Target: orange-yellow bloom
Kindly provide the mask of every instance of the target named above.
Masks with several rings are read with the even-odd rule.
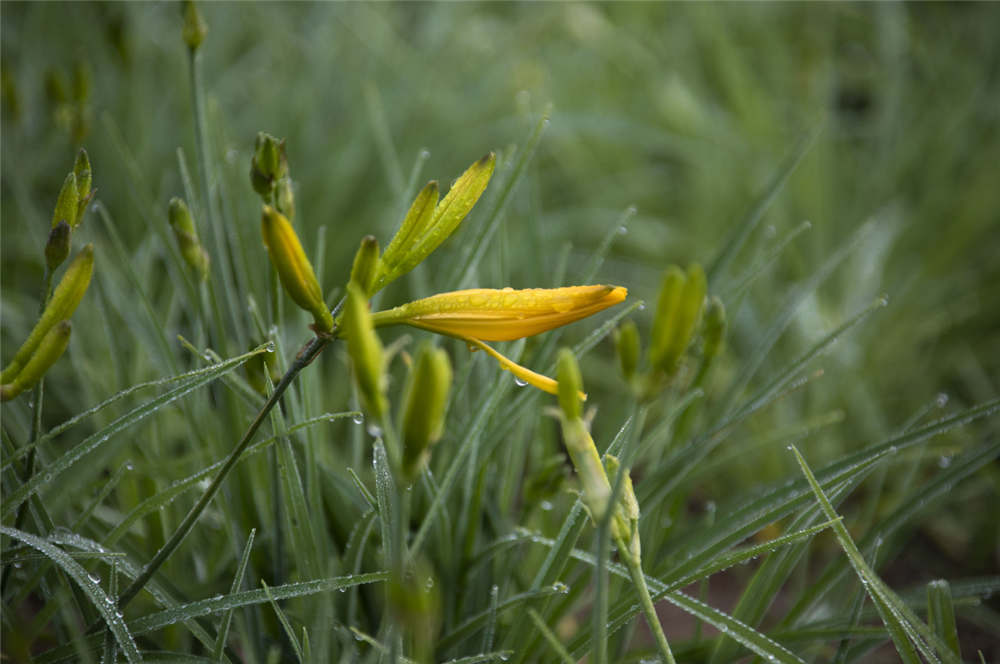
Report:
[[[576,321],[624,301],[628,291],[622,286],[592,285],[545,289],[473,289],[442,293],[373,314],[372,321],[375,327],[397,324],[405,324],[465,340],[472,349],[482,349],[496,359],[503,369],[511,372],[519,379],[549,393],[558,394],[558,385],[556,381],[519,365],[487,345],[482,341],[509,341],[541,333]]]
[[[486,341],[508,341],[541,333],[576,321],[624,301],[628,291],[622,286],[592,285],[545,289],[471,289],[443,293],[408,303],[373,315],[373,322],[376,327],[395,324],[405,324],[459,338]]]

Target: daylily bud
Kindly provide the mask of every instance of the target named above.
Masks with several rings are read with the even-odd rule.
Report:
[[[186,203],[181,198],[173,197],[170,201],[168,207],[168,217],[180,250],[183,259],[198,276],[199,281],[205,281],[208,275],[210,259],[200,242],[194,222]]]
[[[65,220],[63,220],[51,229],[47,243],[44,252],[48,269],[52,272],[62,264],[69,255],[71,242],[71,228]]]
[[[52,218],[51,227],[57,226],[60,221],[65,221],[72,227],[76,229],[79,209],[79,196],[76,175],[72,172],[67,175],[59,194]]]
[[[208,30],[207,25],[202,16],[195,3],[190,0],[186,0],[183,4],[183,13],[184,21],[182,31],[183,40],[191,51],[196,51],[203,42]]]
[[[452,379],[452,369],[447,353],[442,349],[435,348],[426,341],[420,348],[405,391],[402,423],[403,453],[403,471],[411,480],[424,464],[429,454],[429,446],[441,438],[444,422],[444,416]]]
[[[295,208],[294,194],[290,178],[284,177],[276,181],[274,195],[275,203],[275,207],[290,220],[294,220]]]
[[[288,168],[284,142],[264,132],[259,132],[256,141],[250,171],[251,183],[255,191],[270,202],[277,181],[287,176]]]
[[[638,502],[635,495],[633,483],[629,474],[624,472],[622,479],[622,485],[620,489],[615,513],[611,521],[612,536],[628,544],[629,551],[637,560],[641,553],[641,548],[637,528],[637,523],[640,515]],[[620,462],[617,457],[609,454],[604,456],[604,464],[609,482],[615,482],[620,468]]]
[[[44,336],[37,348],[28,361],[10,383],[6,383],[0,386],[0,401],[6,401],[14,398],[24,391],[34,386],[65,351],[69,341],[72,326],[68,320],[63,320],[50,329]]]
[[[366,296],[370,297],[373,293],[374,282],[379,265],[379,245],[377,239],[371,235],[363,237],[358,251],[355,256],[349,280],[358,284]]]
[[[640,341],[638,329],[633,320],[627,319],[618,327],[615,339],[616,347],[623,376],[626,381],[631,381],[635,374],[637,368],[640,349]]]
[[[399,231],[400,239],[393,238],[386,251],[383,266],[376,281],[376,289],[380,289],[395,279],[410,271],[421,262],[451,235],[471,210],[485,189],[494,171],[496,159],[494,153],[489,153],[468,168],[454,183],[446,196],[434,208],[429,220],[425,207],[437,199],[437,187],[429,184],[418,196]]]
[[[76,220],[77,227],[82,220],[86,207],[93,195],[92,186],[92,170],[88,153],[84,148],[80,148],[75,161],[73,172],[76,178],[76,182],[78,198],[78,208]]]
[[[724,347],[727,324],[725,309],[723,304],[717,296],[712,296],[706,309],[704,330],[703,335],[704,341],[703,354],[706,359],[711,359],[718,355]]]
[[[650,364],[670,375],[677,369],[678,362],[689,344],[699,319],[707,287],[704,272],[699,264],[691,264],[686,275],[676,266],[669,267],[663,279],[654,321],[650,350]]]
[[[570,418],[560,411],[559,417],[564,441],[582,488],[582,500],[595,524],[601,519],[608,506],[611,490],[606,473],[586,424],[581,418]]]
[[[271,261],[278,273],[282,285],[295,303],[313,315],[315,323],[314,330],[318,333],[326,333],[332,330],[334,323],[329,309],[323,300],[322,293],[312,267],[290,222],[279,212],[269,205],[264,205],[262,215],[262,232],[264,243],[268,250]]]
[[[347,288],[347,294],[342,321],[343,333],[347,338],[348,352],[351,358],[360,394],[365,408],[376,421],[380,420],[387,409],[385,390],[383,348],[372,324],[367,298],[356,283],[350,282]]]
[[[17,352],[11,362],[0,374],[0,384],[6,384],[13,380],[29,360],[39,346],[46,334],[59,322],[70,318],[88,288],[92,275],[94,258],[92,244],[88,244],[81,250],[70,264],[56,288],[49,302],[28,338]]]
[[[570,419],[580,419],[582,414],[582,407],[579,394],[582,390],[582,379],[576,358],[569,349],[564,348],[559,351],[557,367],[558,397],[559,404],[565,416]]]

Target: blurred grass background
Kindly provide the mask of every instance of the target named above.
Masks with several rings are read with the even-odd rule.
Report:
[[[711,263],[738,222],[748,214],[801,141],[816,136],[733,264],[709,285],[726,300],[730,318],[729,351],[710,388],[720,399],[750,360],[762,362],[749,386],[765,381],[838,324],[885,293],[890,303],[841,341],[822,363],[826,375],[750,420],[691,491],[691,510],[796,471],[779,435],[814,419],[828,421],[807,443],[816,465],[889,435],[928,404],[938,415],[997,397],[1000,359],[1000,5],[994,4],[332,4],[210,3],[202,7],[210,32],[201,50],[210,145],[227,224],[258,244],[259,204],[247,177],[254,137],[261,129],[286,139],[298,210],[296,224],[316,261],[315,232],[325,224],[324,288],[344,282],[360,236],[373,232],[385,243],[401,217],[411,170],[425,148],[429,153],[419,179],[440,178],[443,185],[481,154],[524,142],[547,103],[554,105],[550,123],[477,274],[476,286],[552,286],[564,260],[567,283],[576,283],[603,237],[634,206],[598,280],[628,286],[633,297],[652,300],[666,264]],[[161,297],[171,273],[152,225],[165,225],[167,199],[183,193],[176,150],[182,148],[193,173],[196,154],[185,46],[180,38],[180,10],[174,4],[3,3],[2,227],[3,343],[5,359],[33,322],[51,206],[78,144],[89,150],[99,194],[155,302],[171,303],[161,314],[169,337],[188,332],[182,301]],[[51,373],[47,410],[54,422],[132,383],[169,374],[130,297],[107,278],[81,311],[69,354]],[[1000,471],[994,462],[924,520],[897,568],[901,584],[922,583],[938,576],[996,574],[1000,565],[1000,525],[995,517]],[[485,212],[479,208],[459,233],[414,274],[382,295],[384,306],[456,286],[450,276]],[[594,438],[609,440],[626,414],[610,343],[583,363],[589,392],[600,409]],[[92,212],[81,233],[98,244],[98,273],[116,271],[105,230]],[[947,465],[966,433],[937,439],[922,474]],[[858,244],[815,289],[799,290],[849,240]],[[754,357],[775,322],[787,313],[791,321],[766,357]],[[333,385],[319,399],[342,410],[348,391]],[[108,344],[120,325],[137,341],[131,348]],[[909,489],[891,475],[877,490],[889,496]],[[793,233],[795,237],[764,270],[756,267]],[[68,101],[58,101],[51,82],[61,76]],[[75,80],[86,81],[86,94],[73,102]],[[582,339],[587,329],[569,329],[566,340]],[[983,426],[982,437],[996,439],[996,424]],[[636,317],[647,332],[651,307]],[[263,275],[247,274],[262,289]],[[177,347],[180,367],[190,361]]]

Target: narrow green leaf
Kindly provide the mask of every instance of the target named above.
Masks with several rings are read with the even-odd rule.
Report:
[[[230,629],[234,610],[229,608],[223,615],[213,653],[213,661],[220,662],[224,661],[224,652]],[[230,594],[235,594],[243,583],[251,552],[256,532],[254,527],[250,532],[239,563],[236,574],[230,588]]]
[[[539,631],[552,648],[555,653],[564,664],[576,664],[577,660],[571,657],[557,637],[548,627],[536,610],[529,608],[527,613]]]
[[[97,449],[110,438],[191,392],[204,386],[221,376],[237,368],[251,357],[265,351],[263,346],[250,352],[237,356],[219,364],[193,378],[184,381],[174,388],[145,403],[138,406],[120,417],[107,426],[96,432],[52,462],[45,468],[45,472],[34,475],[30,480],[11,493],[4,502],[2,514],[5,518],[26,499],[50,484],[82,458]]]
[[[299,664],[303,664],[304,660],[302,648],[296,636],[295,632],[291,626],[286,615],[281,609],[270,592],[268,585],[261,579],[261,583],[264,592],[276,615],[291,645]]]
[[[81,589],[99,613],[129,662],[139,662],[142,658],[130,632],[122,616],[118,611],[115,603],[88,574],[86,569],[64,551],[46,540],[32,534],[4,526],[0,526],[0,532],[35,549],[47,557],[64,571]]]
[[[960,645],[955,618],[955,612],[949,583],[943,579],[931,581],[927,585],[928,622],[933,630],[948,646],[954,652],[956,656],[961,657]]]
[[[491,610],[487,609],[469,617],[438,640],[437,646],[440,650],[444,650],[460,642],[480,629],[485,626],[491,615]],[[520,606],[530,601],[546,597],[563,592],[561,587],[553,586],[536,590],[527,591],[510,597],[499,603],[496,609],[496,615],[502,614],[513,608]]]

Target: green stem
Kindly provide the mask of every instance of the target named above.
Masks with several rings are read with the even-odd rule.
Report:
[[[665,664],[676,664],[674,657],[659,620],[641,567],[641,560],[632,554],[626,543],[620,538],[616,538],[616,545],[618,549],[620,558],[626,563],[639,596],[643,611],[648,625],[654,636],[658,650],[662,659]]]
[[[300,352],[244,434],[199,500],[192,508],[169,539],[142,570],[129,587],[124,590],[118,599],[118,606],[121,610],[137,595],[165,561],[181,543],[217,492],[228,475],[252,440],[254,435],[283,394],[301,370],[311,363],[333,339],[331,335],[312,338]]]

